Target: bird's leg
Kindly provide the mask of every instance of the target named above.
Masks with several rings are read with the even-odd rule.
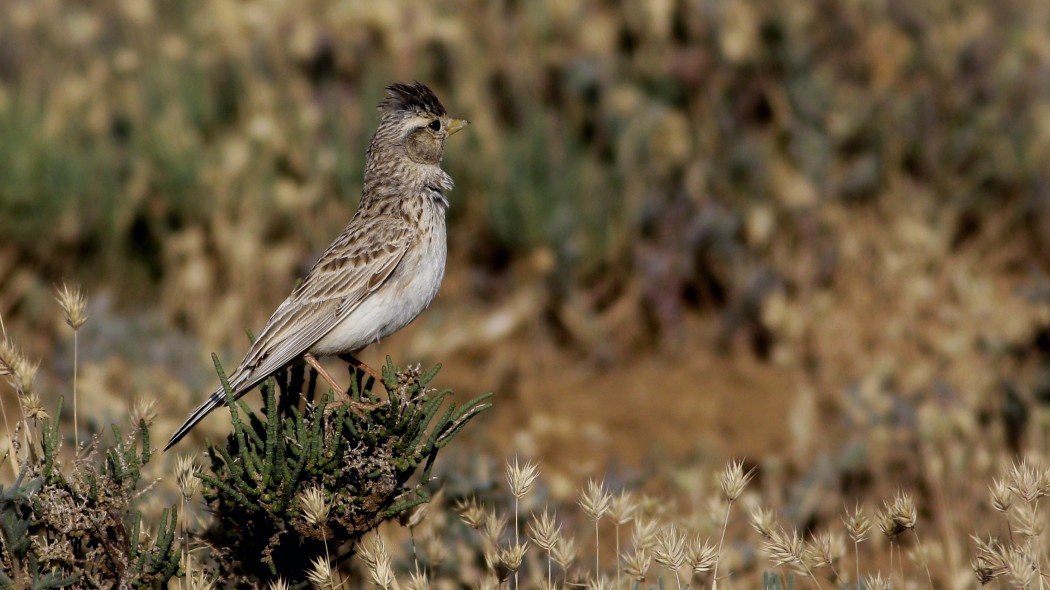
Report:
[[[371,367],[353,356],[349,354],[342,354],[338,355],[340,359],[354,367],[364,372],[373,378],[377,384],[384,384],[381,374]]]
[[[344,398],[351,410],[361,418],[365,417],[362,411],[371,411],[383,405],[383,403],[371,404],[358,401],[351,398],[343,387],[324,369],[315,356],[310,353],[304,353],[303,358],[324,380],[328,382],[339,395]]]
[[[344,397],[349,398],[345,390],[327,371],[319,362],[315,356],[310,353],[304,353],[303,358],[317,373],[331,385],[333,389]]]

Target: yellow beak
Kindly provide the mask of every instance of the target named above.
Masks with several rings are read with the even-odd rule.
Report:
[[[469,121],[462,119],[453,119],[448,122],[447,132],[449,136],[450,136],[461,130],[466,127],[469,123]]]

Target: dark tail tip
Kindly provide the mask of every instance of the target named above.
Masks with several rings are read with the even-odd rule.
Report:
[[[220,392],[213,393],[207,400],[191,413],[187,419],[172,436],[164,448],[164,452],[168,450],[176,444],[189,433],[190,430],[213,410],[224,403],[225,399],[225,395],[220,389]]]

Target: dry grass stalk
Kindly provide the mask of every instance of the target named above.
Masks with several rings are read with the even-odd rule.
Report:
[[[628,555],[623,556],[624,566],[624,573],[632,580],[639,583],[643,582],[651,565],[652,557],[649,551],[636,547],[634,551]]]
[[[303,516],[308,523],[315,526],[323,526],[327,520],[329,515],[330,505],[326,502],[323,489],[319,486],[312,486],[300,492],[299,497],[300,505],[303,511]]]
[[[64,283],[61,288],[56,288],[56,299],[63,311],[65,321],[72,329],[74,333],[73,386],[73,411],[74,439],[79,446],[78,393],[77,385],[78,381],[78,336],[79,330],[88,319],[85,313],[87,301],[85,295],[79,286],[70,287]]]
[[[454,508],[459,514],[461,519],[469,526],[476,530],[480,530],[487,518],[486,511],[479,504],[475,498],[468,498],[470,499],[461,500],[457,502]]]
[[[312,567],[308,570],[307,575],[308,581],[321,588],[334,588],[335,586],[333,581],[332,572],[329,562],[325,557],[318,557],[311,561]]]
[[[594,522],[595,538],[595,574],[600,570],[600,548],[598,524],[600,520],[609,509],[611,502],[611,494],[604,488],[604,482],[591,479],[588,483],[586,489],[580,493],[577,501],[585,513]]]
[[[359,555],[365,563],[374,583],[385,590],[389,590],[398,587],[392,568],[392,562],[383,539],[379,534],[375,534],[370,541],[361,544]]]

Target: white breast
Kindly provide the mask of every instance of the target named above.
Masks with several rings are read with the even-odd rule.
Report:
[[[356,352],[403,328],[427,308],[436,296],[443,278],[447,256],[446,233],[443,213],[435,216],[435,222],[421,242],[407,252],[399,265],[385,283],[369,295],[344,319],[310,349],[317,357]]]

